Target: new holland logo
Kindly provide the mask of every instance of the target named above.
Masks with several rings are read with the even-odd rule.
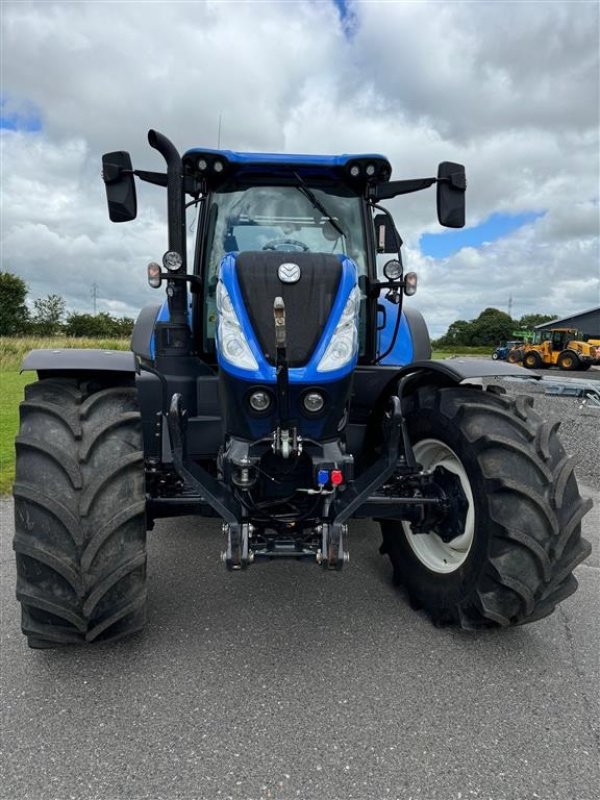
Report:
[[[301,276],[301,271],[299,266],[294,263],[282,263],[278,269],[278,276],[282,283],[291,284],[298,282]]]

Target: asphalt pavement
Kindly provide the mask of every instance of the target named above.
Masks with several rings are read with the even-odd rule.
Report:
[[[12,503],[1,501],[1,637],[3,754],[0,795],[4,800],[198,800],[212,798],[336,800],[393,798],[439,800],[596,800],[600,783],[598,705],[598,532],[600,528],[598,505],[585,519],[586,538],[593,540],[593,555],[576,570],[581,587],[552,617],[522,628],[480,633],[436,628],[391,585],[389,563],[378,554],[379,535],[376,524],[354,524],[351,529],[351,563],[342,573],[328,574],[308,563],[255,564],[245,573],[227,573],[218,558],[223,539],[218,525],[190,518],[161,521],[149,537],[149,620],[145,632],[120,643],[88,649],[30,651],[19,629],[19,611],[14,596],[14,565],[12,549]]]

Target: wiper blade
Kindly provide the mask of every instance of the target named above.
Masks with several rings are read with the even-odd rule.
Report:
[[[345,239],[347,238],[345,232],[327,210],[323,204],[319,201],[312,191],[306,184],[302,178],[297,172],[292,172],[298,183],[297,188],[311,203],[327,220],[341,236]]]

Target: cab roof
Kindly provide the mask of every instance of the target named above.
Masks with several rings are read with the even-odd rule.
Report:
[[[228,179],[235,178],[248,181],[255,179],[263,180],[271,178],[278,180],[294,178],[294,171],[304,179],[315,178],[341,180],[356,185],[376,184],[389,181],[392,169],[388,159],[379,154],[351,154],[329,155],[257,153],[201,148],[192,148],[183,155],[183,163],[186,174],[205,180],[211,186],[218,185]]]

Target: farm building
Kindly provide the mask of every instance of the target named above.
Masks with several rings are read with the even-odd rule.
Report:
[[[536,326],[536,330],[544,330],[557,327],[566,327],[575,328],[581,331],[586,338],[600,338],[600,305],[581,313],[553,320]]]

